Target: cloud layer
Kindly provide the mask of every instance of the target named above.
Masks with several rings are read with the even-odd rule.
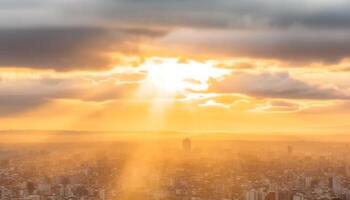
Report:
[[[159,46],[163,53],[177,48],[177,55],[189,55],[188,49],[194,54],[225,55],[231,57],[241,57],[274,59],[290,62],[336,62],[349,57],[350,53],[350,15],[348,11],[350,7],[349,1],[343,0],[327,1],[303,0],[289,0],[285,1],[269,0],[226,1],[192,0],[79,0],[72,1],[63,0],[50,0],[46,1],[30,0],[19,1],[1,0],[0,5],[0,66],[9,66],[43,68],[53,68],[58,70],[81,69],[104,69],[110,67],[114,61],[109,55],[120,53],[126,53],[137,55],[150,52],[139,52],[139,46],[146,40],[155,42],[149,45],[155,47]]]
[[[206,28],[221,28],[226,29],[236,28],[285,27],[297,25],[306,26],[312,28],[347,28],[349,25],[349,16],[348,9],[350,4],[347,0],[338,0],[332,1],[324,0],[320,1],[316,0],[289,0],[285,1],[271,0],[266,1],[262,0],[231,1],[221,0],[214,1],[206,0],[105,0],[101,1],[97,0],[81,0],[71,1],[49,0],[44,2],[36,0],[25,0],[20,2],[7,0],[2,0],[0,3],[2,10],[7,11],[2,14],[12,19],[7,21],[4,18],[0,21],[2,26],[17,26],[9,22],[12,20],[17,20],[21,26],[52,25],[59,25],[66,24],[70,25],[85,24],[141,26],[191,27]],[[31,14],[26,16],[23,14]],[[72,20],[66,20],[68,18]]]
[[[111,74],[107,76],[95,75],[57,77],[44,75],[35,77],[23,77],[15,79],[3,77],[0,82],[0,116],[6,116],[32,110],[38,107],[41,107],[53,100],[62,99],[74,100],[90,102],[103,102],[127,99],[129,94],[133,92],[137,87],[137,82],[143,78],[142,76],[136,74],[132,76],[120,74]]]
[[[250,95],[256,97],[275,98],[298,99],[321,99],[325,100],[334,99],[350,99],[350,95],[345,93],[337,87],[333,86],[326,86],[312,85],[292,77],[286,72],[274,72],[252,73],[239,72],[233,74],[222,81],[217,82],[212,84],[210,90],[211,92],[224,93],[241,93]]]
[[[112,66],[115,62],[110,54],[113,53],[134,53],[138,51],[137,47],[139,42],[143,40],[158,36],[164,34],[163,32],[142,29],[113,29],[91,28],[77,28],[57,27],[55,28],[36,28],[14,29],[8,29],[0,30],[0,65],[15,67],[50,68],[58,70],[81,69],[79,70],[90,69],[107,69]]]

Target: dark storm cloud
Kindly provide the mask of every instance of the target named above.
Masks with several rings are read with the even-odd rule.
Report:
[[[45,1],[31,0],[16,1],[0,0],[0,43],[1,47],[0,65],[39,67],[52,68],[65,70],[73,67],[83,69],[94,69],[109,65],[111,60],[104,54],[123,51],[134,52],[137,47],[138,37],[159,38],[165,35],[144,30],[160,29],[173,33],[179,30],[188,29],[197,31],[196,35],[188,35],[189,39],[184,42],[180,41],[188,49],[197,47],[231,56],[270,58],[291,61],[319,62],[317,61],[334,62],[350,56],[349,38],[350,24],[350,2],[346,0],[321,1],[317,0],[237,0],[233,1],[221,0],[81,0],[49,0]],[[166,40],[168,45],[177,45],[178,40]],[[134,31],[120,31],[120,27],[132,27]],[[210,31],[217,30],[226,32],[224,36]],[[66,28],[68,27],[97,27],[95,28]],[[204,35],[209,37],[199,40]],[[238,34],[242,30],[244,35]]]
[[[56,70],[61,70],[78,69],[82,70],[87,69],[105,69],[109,67],[113,64],[111,59],[107,54],[112,52],[117,53],[137,52],[137,42],[144,39],[149,38],[156,37],[164,34],[164,32],[140,29],[113,29],[91,28],[73,28],[57,27],[55,28],[30,28],[6,29],[0,30],[0,66],[15,66],[41,68],[52,68]]]
[[[224,54],[230,56],[259,58],[278,59],[294,63],[319,62],[334,63],[350,56],[350,30],[318,30],[318,31],[298,29],[290,29],[286,30],[267,30],[245,31],[210,31],[206,32],[200,31],[181,31],[169,35],[163,40],[162,45],[171,45],[171,41],[177,46],[190,47],[192,52],[215,54]]]
[[[23,11],[27,12],[34,11],[31,15],[26,16],[26,24],[63,25],[81,24],[94,26],[103,24],[136,26],[141,25],[150,26],[175,26],[191,28],[197,27],[218,28],[238,28],[247,27],[254,28],[262,26],[273,27],[285,27],[298,25],[315,28],[348,28],[350,24],[350,14],[348,11],[350,7],[350,2],[346,0],[323,1],[313,0],[287,0],[283,1],[275,0],[238,0],[234,1],[220,0],[213,1],[211,0],[76,0],[72,1],[60,0],[49,0],[45,1],[29,0],[16,1],[0,0],[0,8],[6,11],[1,16],[0,25],[5,26],[16,26],[13,22],[21,17],[19,11]],[[46,14],[46,18],[41,18]],[[7,21],[3,18],[7,16]],[[20,25],[25,25],[18,21]]]
[[[316,85],[312,85],[292,77],[286,72],[280,72],[276,73],[268,72],[258,74],[241,72],[239,73],[235,73],[223,80],[219,82],[213,83],[209,90],[209,91],[213,92],[222,93],[241,93],[249,95],[256,97],[277,98],[294,99],[315,99],[319,100],[342,99],[350,99],[350,95],[345,93],[337,87],[328,87]]]

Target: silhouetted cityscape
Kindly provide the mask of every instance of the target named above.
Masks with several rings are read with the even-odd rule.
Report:
[[[1,158],[0,167],[0,200],[61,200],[65,199],[78,200],[103,200],[134,199],[157,200],[328,200],[340,199],[350,200],[350,173],[349,156],[350,148],[342,143],[325,144],[321,142],[245,141],[204,141],[185,138],[186,139],[164,142],[160,145],[155,142],[125,142],[88,144],[78,143],[24,144],[3,144],[0,153]]]

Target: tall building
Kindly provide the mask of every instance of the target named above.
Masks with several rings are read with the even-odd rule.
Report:
[[[312,185],[312,179],[313,181],[312,177],[308,176],[306,177],[305,178],[305,186],[306,188],[310,188]]]
[[[289,145],[288,144],[287,151],[290,156],[293,152],[293,147]]]
[[[182,143],[182,149],[185,151],[189,151],[187,152],[191,151],[191,140],[188,138],[187,138],[183,140]]]
[[[247,191],[245,195],[245,199],[248,200],[258,200],[258,192],[253,189],[248,191]]]
[[[345,200],[350,200],[350,190],[346,189],[348,190],[345,190]]]
[[[276,196],[276,192],[271,192],[273,191],[269,192],[265,197],[265,200],[277,200]]]
[[[291,200],[292,196],[291,197],[291,192],[288,190],[279,190],[278,193],[278,200]]]
[[[338,196],[342,193],[342,188],[341,183],[338,177],[336,176],[331,176],[329,179],[329,185],[333,192]]]
[[[297,193],[293,195],[292,200],[304,200],[304,195],[300,193]]]

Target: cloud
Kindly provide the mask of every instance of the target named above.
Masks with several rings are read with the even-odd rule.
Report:
[[[348,11],[350,7],[350,2],[346,0],[323,1],[313,0],[257,0],[235,1],[219,0],[215,1],[207,0],[79,0],[72,1],[62,0],[49,0],[45,1],[31,0],[16,1],[2,0],[0,4],[0,56],[1,65],[53,68],[57,70],[82,69],[101,69],[111,65],[111,58],[107,56],[116,52],[126,52],[135,53],[141,38],[157,38],[166,52],[180,46],[180,55],[186,54],[185,49],[192,49],[194,54],[211,53],[222,55],[241,57],[278,59],[290,62],[336,62],[350,56],[350,15]],[[164,32],[172,32],[170,36],[160,39],[165,36]],[[126,32],[125,29],[134,29]]]
[[[43,105],[47,102],[43,100],[45,99],[41,99],[34,96],[11,95],[10,95],[0,95],[0,117],[3,116],[8,116],[15,113],[24,112],[41,105]]]
[[[230,107],[230,105],[226,105],[222,103],[219,103],[213,100],[209,100],[203,103],[199,104],[199,107],[219,107],[226,108],[226,109]]]
[[[170,33],[159,41],[159,46],[164,46],[165,49],[177,49],[179,53],[185,50],[189,53],[202,55],[217,56],[238,57],[269,59],[274,59],[296,64],[303,64],[315,62],[334,63],[338,62],[350,56],[350,30],[307,30],[300,28],[284,29],[248,30],[212,30],[208,31],[192,30],[181,30]]]
[[[313,28],[345,28],[349,26],[349,21],[350,15],[348,11],[350,4],[347,0],[324,1],[310,0],[288,0],[284,1],[272,0],[256,0],[236,1],[216,0],[218,1],[204,0],[104,0],[77,0],[73,1],[59,0],[48,0],[44,2],[36,0],[25,0],[20,2],[5,0],[0,2],[0,8],[8,12],[0,15],[0,25],[5,26],[14,26],[10,21],[19,21],[19,25],[26,26],[48,25],[46,24],[57,25],[67,24],[69,25],[84,24],[97,25],[95,24],[106,25],[153,26],[211,28],[220,28],[224,29],[239,28],[274,27],[285,27],[294,26],[295,24]],[[7,15],[10,20],[5,21],[1,15]],[[21,12],[26,14],[30,13],[32,15],[20,15]]]
[[[13,29],[0,29],[0,66],[6,66],[40,68],[50,68],[59,71],[75,70],[108,69],[114,64],[113,59],[110,55],[112,53],[137,53],[139,43],[144,40],[163,35],[165,33],[161,31],[142,29],[113,29],[93,28],[89,27],[81,28],[56,27],[54,28],[35,28]]]
[[[344,73],[349,72],[350,72],[350,67],[339,67],[341,68],[336,68],[329,70],[332,72],[342,72],[340,73],[346,72]]]
[[[320,100],[339,99],[350,99],[350,95],[343,92],[343,91],[336,87],[313,85],[307,83],[292,77],[286,72],[274,72],[252,73],[238,72],[232,74],[221,81],[212,83],[211,87],[209,89],[210,92],[225,93],[240,93],[245,94],[256,97],[273,98],[298,99],[316,99]]]
[[[295,102],[292,102],[280,100],[272,100],[274,101],[269,101],[262,104],[258,105],[254,108],[249,111],[252,112],[260,112],[279,113],[286,113],[297,112],[303,109],[302,105],[299,104]]]
[[[41,106],[43,106],[56,99],[67,99],[84,101],[102,103],[114,100],[128,100],[128,94],[136,90],[139,81],[141,77],[131,76],[124,76],[120,74],[110,74],[112,75],[100,77],[96,75],[86,76],[59,77],[41,76],[33,78],[23,78],[11,79],[3,77],[0,83],[0,116],[4,116],[29,111]]]

